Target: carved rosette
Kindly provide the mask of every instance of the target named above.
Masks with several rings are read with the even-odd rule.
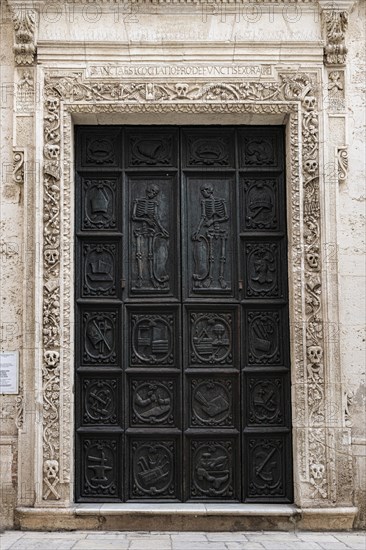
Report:
[[[324,9],[323,14],[326,37],[326,44],[324,48],[324,63],[327,65],[343,65],[346,63],[347,49],[345,42],[345,35],[348,24],[348,12],[344,11],[340,11],[333,9]]]
[[[318,102],[315,84],[311,76],[304,74],[281,74],[279,82],[181,83],[128,83],[117,79],[103,82],[84,79],[81,72],[47,76],[45,84],[44,168],[44,250],[43,338],[44,350],[43,383],[43,455],[44,489],[43,498],[47,500],[60,498],[59,486],[61,474],[67,480],[60,467],[60,380],[65,380],[60,374],[60,302],[61,298],[60,283],[60,176],[60,102],[65,102],[66,112],[170,112],[292,113],[289,126],[291,148],[292,184],[293,193],[291,225],[294,245],[290,252],[294,267],[295,316],[304,320],[301,297],[305,296],[305,317],[306,351],[302,347],[304,326],[301,322],[295,328],[295,380],[304,387],[302,413],[309,426],[304,432],[303,440],[299,435],[297,451],[303,480],[309,483],[308,498],[329,499],[328,484],[333,477],[328,470],[333,467],[327,459],[327,437],[325,425],[325,402],[323,352],[323,319],[321,273],[321,252],[319,186],[319,141]],[[298,201],[301,169],[304,201],[301,209]],[[297,124],[297,107],[301,104],[301,125]],[[299,155],[299,128],[302,134],[302,155]],[[66,257],[69,242],[61,249]],[[301,265],[305,266],[304,280],[301,274]],[[302,232],[304,236],[304,248],[300,238]]]
[[[12,15],[14,23],[15,39],[14,47],[15,61],[17,65],[33,65],[35,60],[36,51],[35,38],[37,15],[37,11],[21,4],[13,7]]]

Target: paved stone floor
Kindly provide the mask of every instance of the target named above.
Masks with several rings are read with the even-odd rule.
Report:
[[[366,532],[289,532],[237,532],[233,533],[221,532],[210,533],[204,532],[110,532],[81,531],[69,532],[46,532],[6,531],[0,535],[0,550],[116,550],[262,550],[366,550]]]

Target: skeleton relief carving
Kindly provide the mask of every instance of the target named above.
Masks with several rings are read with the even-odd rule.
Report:
[[[192,235],[192,239],[195,244],[194,252],[195,272],[193,275],[194,286],[197,288],[210,288],[216,277],[221,288],[226,290],[228,283],[225,277],[226,251],[226,244],[228,237],[227,222],[229,218],[225,199],[215,197],[213,186],[209,184],[205,184],[201,186],[201,215],[198,226]]]
[[[137,269],[135,278],[132,283],[134,289],[148,289],[165,290],[169,289],[169,275],[166,271],[166,264],[168,260],[169,250],[169,233],[160,220],[160,215],[161,203],[157,198],[160,192],[160,188],[155,184],[149,184],[146,188],[144,198],[138,198],[133,201],[132,220],[134,224],[133,234],[135,242],[135,260]]]

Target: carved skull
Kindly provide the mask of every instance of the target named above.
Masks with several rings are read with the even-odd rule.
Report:
[[[313,463],[315,464],[311,464],[310,467],[311,473],[314,479],[322,479],[324,474],[325,469],[324,465],[319,463],[319,464]]]
[[[175,86],[178,97],[186,97],[186,96],[188,89],[188,84],[184,83],[177,83]]]
[[[306,258],[308,263],[311,268],[317,268],[318,266],[318,259],[319,257],[317,253],[313,252],[309,253],[306,254]]]
[[[318,165],[317,161],[313,159],[310,159],[306,161],[304,167],[306,172],[312,175],[316,172]]]
[[[53,265],[58,261],[59,257],[59,251],[55,249],[46,249],[44,253],[44,257],[47,263],[51,265]]]
[[[53,144],[46,144],[45,147],[45,153],[46,157],[52,160],[58,159],[59,157],[59,145]]]
[[[50,98],[48,99],[47,100],[47,107],[49,111],[55,111],[58,109],[59,103],[59,99],[57,98]]]
[[[44,357],[46,362],[49,367],[55,367],[59,360],[59,352],[51,350],[48,350],[44,352]]]
[[[47,478],[52,480],[56,479],[59,469],[59,465],[57,460],[46,460],[44,464],[44,474],[45,472]]]
[[[304,105],[307,111],[311,111],[314,110],[316,101],[316,98],[313,96],[308,96],[304,98]]]
[[[311,363],[314,364],[319,364],[322,358],[323,352],[321,347],[319,346],[310,346],[308,349],[308,357]]]

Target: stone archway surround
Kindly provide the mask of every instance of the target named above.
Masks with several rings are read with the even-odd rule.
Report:
[[[74,528],[68,519],[76,514],[73,502],[73,196],[73,119],[91,121],[90,116],[113,114],[117,116],[136,114],[139,118],[156,114],[188,116],[194,114],[203,116],[215,114],[223,125],[227,116],[255,117],[256,123],[264,123],[273,115],[287,124],[287,184],[288,234],[293,422],[294,489],[295,503],[293,519],[319,516],[319,509],[333,521],[339,522],[342,517],[343,527],[351,527],[355,512],[347,486],[352,487],[352,471],[351,458],[344,439],[343,410],[334,410],[335,401],[341,402],[341,396],[335,396],[331,382],[336,374],[335,366],[329,361],[331,341],[327,327],[324,285],[325,246],[322,240],[323,206],[320,191],[321,160],[319,149],[321,131],[319,73],[279,72],[278,80],[265,81],[191,82],[184,83],[142,82],[127,83],[119,79],[94,80],[86,77],[84,71],[47,71],[44,82],[43,151],[42,227],[39,231],[43,254],[39,275],[42,304],[38,313],[42,329],[43,347],[40,353],[42,368],[37,375],[41,394],[42,421],[38,429],[38,456],[36,478],[37,495],[35,508],[18,508],[20,525],[29,526],[28,514],[45,514],[49,519],[64,507],[64,528]],[[320,525],[309,519],[310,528]]]

